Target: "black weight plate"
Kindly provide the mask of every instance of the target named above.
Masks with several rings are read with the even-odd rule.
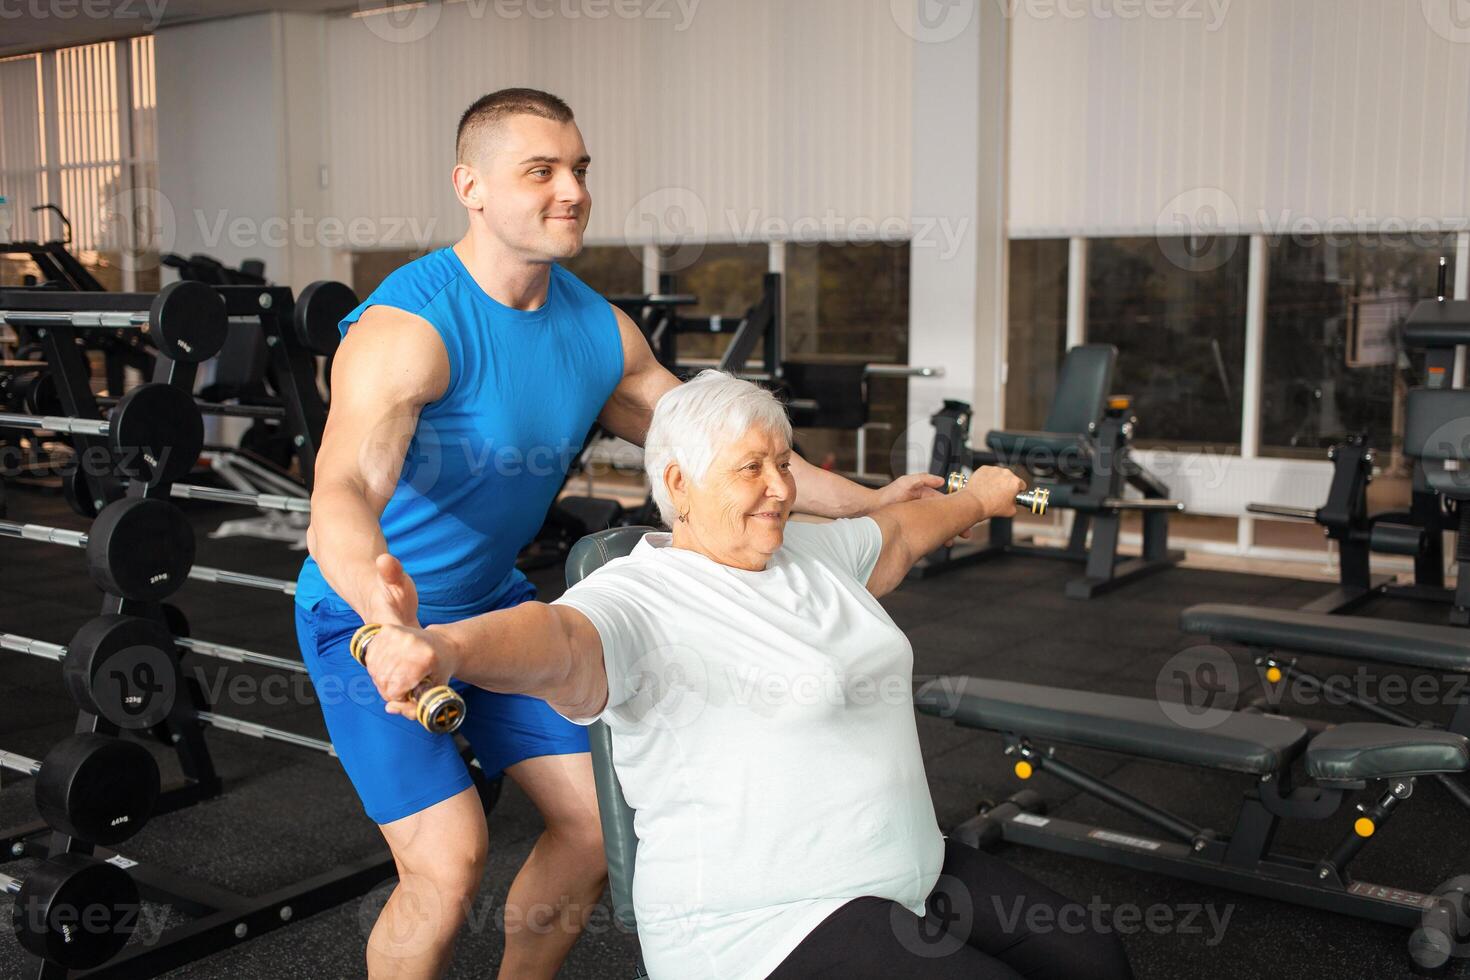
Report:
[[[87,555],[90,576],[99,589],[117,596],[148,602],[160,601],[175,593],[184,583],[195,558],[195,545],[192,527],[181,511],[171,503],[160,499],[128,498],[108,504],[93,523],[88,536]]]
[[[183,363],[201,363],[215,356],[223,347],[228,329],[228,320],[224,297],[202,282],[178,281],[165,287],[157,294],[150,308],[149,333],[161,353],[169,359]]]
[[[160,773],[154,757],[141,744],[95,733],[80,733],[66,737],[47,752],[34,785],[38,812],[51,828],[83,841],[107,846],[123,842],[141,830],[152,816],[160,790]]]
[[[120,499],[124,492],[124,487],[116,477],[103,474],[94,477],[95,481],[101,484],[101,491],[104,496],[100,503],[93,495],[85,474],[80,457],[61,475],[63,496],[71,510],[79,516],[90,519],[96,517],[101,507],[110,501]]]
[[[195,466],[203,446],[204,432],[202,416],[191,394],[166,384],[151,383],[140,386],[124,396],[109,416],[110,426],[109,441],[116,456],[116,466],[123,475],[155,485],[175,481],[187,475]]]
[[[48,416],[62,416],[66,415],[54,377],[48,371],[21,380],[18,386],[24,411],[29,414]]]
[[[60,854],[31,870],[15,900],[12,917],[18,941],[29,952],[67,967],[82,969],[98,966],[115,956],[126,944],[135,927],[139,905],[139,891],[125,870],[81,854]]]
[[[172,712],[180,686],[178,662],[168,630],[154,621],[109,613],[89,620],[72,638],[62,670],[68,691],[82,708],[97,714],[125,730],[143,730],[161,723]]]
[[[186,616],[178,606],[170,603],[163,603],[160,608],[165,624],[174,637],[187,638],[191,636],[190,624]]]
[[[297,296],[293,315],[297,336],[301,343],[315,353],[331,356],[336,350],[341,340],[339,324],[344,317],[359,305],[359,299],[351,288],[340,282],[323,280],[311,283]]]

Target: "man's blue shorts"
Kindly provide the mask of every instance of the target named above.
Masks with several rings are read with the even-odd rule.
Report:
[[[415,721],[388,712],[365,669],[351,657],[347,645],[362,621],[342,599],[328,595],[309,610],[296,606],[298,640],[336,751],[370,818],[381,825],[406,817],[451,797],[473,784],[452,736],[431,734]],[[523,695],[493,693],[455,680],[450,683],[466,699],[466,718],[458,732],[467,739],[486,774],[492,776],[521,761],[540,756],[589,752],[587,730],[560,717],[542,700]],[[505,599],[503,609],[535,597],[534,587],[525,582],[520,592]],[[421,609],[420,618],[425,626],[448,621]]]

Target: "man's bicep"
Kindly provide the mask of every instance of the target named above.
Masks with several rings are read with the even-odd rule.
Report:
[[[435,329],[419,317],[386,307],[373,307],[349,330],[332,364],[333,396],[316,465],[315,482],[318,487],[337,485],[362,486],[372,499],[390,497],[423,406],[444,395],[450,372],[447,352]]]
[[[658,362],[639,328],[626,313],[614,307],[623,350],[624,370],[622,378],[599,416],[599,423],[614,435],[640,446],[644,443],[654,408],[663,394],[679,384],[678,380]]]

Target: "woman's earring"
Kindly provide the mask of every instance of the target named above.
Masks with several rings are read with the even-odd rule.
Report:
[[[677,516],[677,520],[681,523],[687,523],[688,517],[688,511],[682,513]]]

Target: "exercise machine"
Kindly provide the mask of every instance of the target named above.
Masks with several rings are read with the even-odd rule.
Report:
[[[1131,448],[1137,425],[1130,398],[1109,394],[1117,351],[1112,345],[1094,344],[1072,347],[1064,359],[1055,396],[1042,431],[992,431],[986,435],[987,450],[969,449],[971,413],[968,403],[949,401],[930,419],[935,429],[929,472],[940,477],[990,464],[1022,468],[1032,484],[1050,490],[1050,505],[1076,513],[1067,546],[1058,547],[1018,542],[1012,519],[992,518],[988,524],[989,541],[981,545],[957,544],[937,550],[915,566],[910,576],[923,578],[1006,554],[1022,554],[1083,563],[1085,575],[1066,584],[1066,596],[1086,599],[1177,564],[1184,554],[1168,547],[1168,515],[1184,510],[1181,502],[1169,498],[1168,487],[1134,460]],[[1142,554],[1125,560],[1117,553],[1124,513],[1138,512],[1142,519]],[[1126,495],[1130,487],[1141,496]]]

